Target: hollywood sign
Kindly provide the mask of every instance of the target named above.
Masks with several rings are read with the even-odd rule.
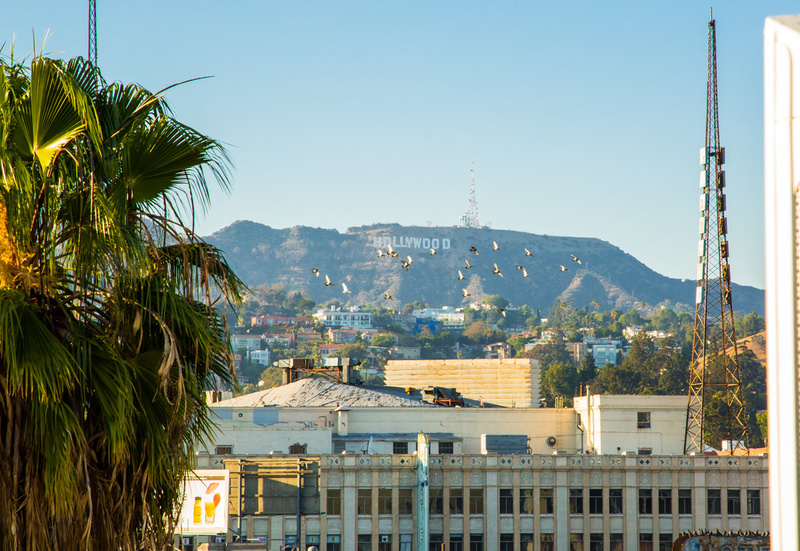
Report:
[[[390,245],[395,249],[399,248],[430,249],[430,248],[447,250],[451,248],[451,240],[446,238],[439,239],[437,238],[427,238],[403,236],[375,236],[372,243],[378,248],[385,248]]]

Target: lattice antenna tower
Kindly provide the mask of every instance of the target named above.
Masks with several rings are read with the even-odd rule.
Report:
[[[88,0],[88,59],[93,66],[97,68],[97,35],[96,12],[96,0]]]
[[[466,213],[461,216],[460,225],[464,227],[469,227],[476,228],[480,227],[478,216],[478,211],[475,187],[475,180],[474,161],[470,170],[471,176],[470,194],[469,203],[469,207]]]
[[[725,187],[725,173],[722,167],[725,161],[725,150],[720,145],[718,109],[715,23],[713,15],[708,25],[708,45],[707,113],[705,146],[700,150],[701,173],[700,180],[701,193],[700,204],[701,212],[698,275],[688,409],[684,448],[684,453],[703,452],[705,434],[709,428],[705,418],[711,400],[718,394],[724,395],[724,410],[721,418],[714,420],[723,424],[725,439],[730,443],[730,449],[747,448],[748,442],[746,414],[740,377],[733,313],[727,230]]]

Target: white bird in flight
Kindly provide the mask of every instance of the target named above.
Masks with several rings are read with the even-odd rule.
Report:
[[[579,258],[573,254],[571,254],[572,260],[578,263],[578,264],[582,264]]]
[[[434,255],[438,254],[436,250],[432,248],[428,249],[430,250],[430,255]]]
[[[471,269],[472,267],[472,266],[465,258],[465,262],[466,264],[465,269]]]
[[[564,266],[562,265],[559,265],[560,271],[564,272],[569,270]]]
[[[491,250],[495,251],[500,250],[500,248],[496,241],[493,241],[493,249]]]
[[[458,280],[464,280],[465,278],[460,270],[458,270]]]
[[[492,273],[499,276],[499,277],[503,278],[503,274],[500,271],[496,263],[494,263],[494,269]]]
[[[384,299],[389,300],[395,301],[393,300],[395,300],[388,292],[384,292]]]
[[[503,317],[506,317],[505,309],[503,308],[497,308],[497,311],[502,314]]]
[[[317,277],[319,277],[319,273],[318,269],[314,268],[311,268],[311,272]]]
[[[471,296],[469,292],[468,292],[466,288],[464,288],[463,290],[462,288],[463,296],[466,297]]]
[[[330,279],[326,273],[325,277],[326,281],[325,286],[331,286],[335,285]]]
[[[388,255],[381,250],[382,249],[377,249],[377,254],[378,258],[385,256],[387,256]]]
[[[526,248],[524,248],[525,252],[526,252],[526,256],[530,256],[533,257],[534,255]]]
[[[342,283],[343,289],[343,293],[351,293],[351,291],[350,291],[345,283]]]
[[[470,246],[470,250],[472,253],[473,251],[476,256],[478,255],[478,252],[475,246],[473,245]]]

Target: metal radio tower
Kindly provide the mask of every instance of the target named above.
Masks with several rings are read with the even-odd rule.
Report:
[[[88,61],[95,67],[97,67],[97,43],[96,20],[96,0],[88,0],[89,9],[88,12]]]
[[[461,216],[460,221],[460,226],[465,227],[479,228],[480,226],[478,218],[478,211],[475,191],[474,162],[471,171],[471,180],[470,193],[469,208],[466,213]]]
[[[684,448],[684,453],[702,452],[708,426],[704,424],[704,415],[713,397],[719,393],[724,395],[724,408],[721,412],[722,417],[714,420],[723,423],[725,436],[732,448],[748,446],[746,416],[740,377],[733,315],[727,232],[725,186],[725,174],[722,169],[725,159],[725,150],[720,145],[718,111],[715,25],[713,17],[708,25],[709,48],[708,53],[707,110],[705,147],[700,151],[700,160],[703,167],[700,178],[701,196],[700,205],[701,211],[698,276],[689,397]]]

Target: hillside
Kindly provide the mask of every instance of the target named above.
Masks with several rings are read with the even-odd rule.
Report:
[[[279,229],[248,221],[238,221],[205,238],[222,250],[247,285],[282,284],[289,290],[307,290],[316,303],[336,299],[347,305],[377,304],[396,305],[418,300],[436,306],[461,306],[494,294],[501,295],[516,305],[527,304],[547,313],[556,299],[567,299],[577,308],[597,301],[603,309],[636,307],[649,313],[664,304],[678,311],[693,311],[696,281],[664,277],[610,243],[598,239],[539,235],[506,230],[447,227],[416,227],[382,224],[350,228],[344,234],[335,230],[302,226]],[[764,294],[761,289],[733,284],[734,309],[764,315]],[[384,252],[389,242],[404,261],[409,254],[414,262],[407,271],[398,259],[377,256],[378,244]],[[385,290],[398,300],[394,303],[382,299]],[[515,264],[525,267],[530,277],[524,279]],[[324,286],[326,273],[336,285]],[[503,275],[492,274],[495,262]],[[458,269],[464,274],[465,281],[457,281]],[[342,294],[342,282],[353,292]],[[469,251],[472,244],[478,249],[478,256]],[[320,277],[315,277],[310,268],[319,269]],[[437,254],[431,255],[427,247],[435,247]],[[571,255],[577,256],[582,264],[572,261]],[[467,289],[470,297],[464,297],[461,289]],[[493,240],[501,247],[492,251]],[[466,270],[465,259],[474,266]],[[525,247],[535,256],[526,256]]]

